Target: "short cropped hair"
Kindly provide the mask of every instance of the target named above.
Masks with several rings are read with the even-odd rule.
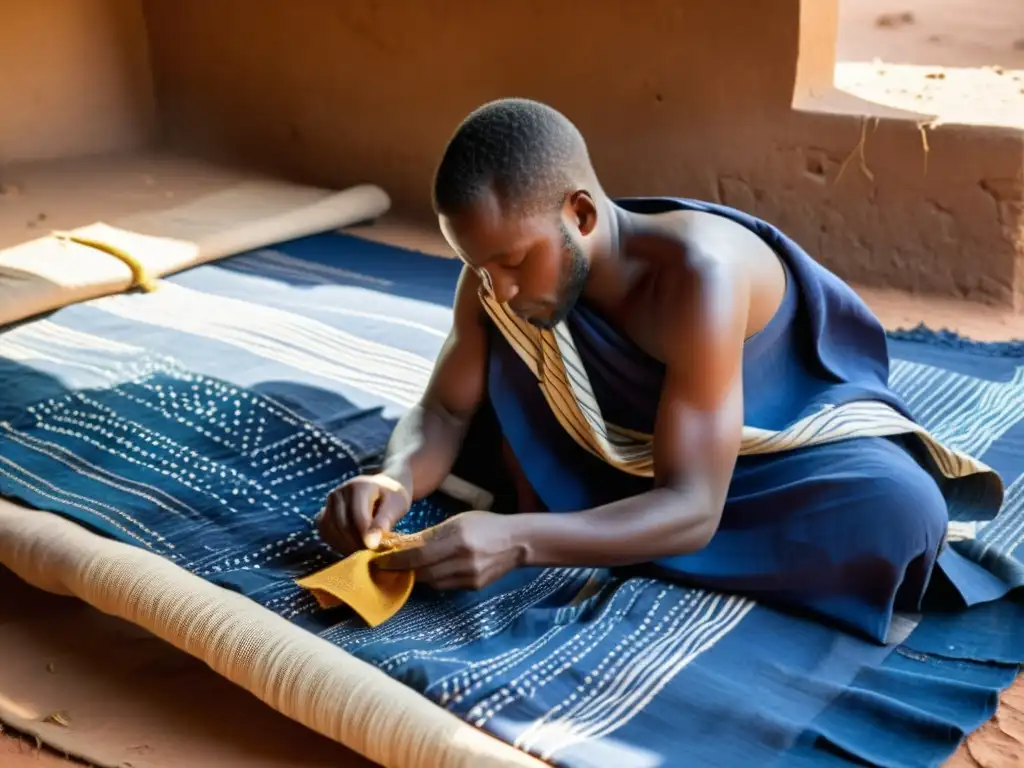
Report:
[[[590,164],[584,137],[571,121],[554,108],[529,99],[507,98],[485,104],[468,115],[450,139],[436,172],[433,187],[433,205],[437,213],[456,213],[475,203],[486,190],[493,189],[505,205],[518,212],[538,212],[549,207],[555,211],[580,175]]]

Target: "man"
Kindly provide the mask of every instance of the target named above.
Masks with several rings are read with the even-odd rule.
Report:
[[[471,423],[485,406],[495,414],[517,478],[519,514],[467,511],[430,530],[421,545],[383,558],[383,567],[415,569],[418,579],[439,589],[482,588],[518,566],[650,566],[667,579],[746,594],[823,615],[883,640],[894,610],[918,610],[944,543],[949,517],[944,491],[962,477],[992,474],[982,464],[944,449],[915,425],[889,385],[885,331],[853,291],[773,227],[735,210],[685,199],[610,200],[597,179],[582,135],[564,115],[532,100],[503,99],[470,113],[451,139],[435,175],[434,202],[441,230],[465,265],[456,291],[453,325],[419,406],[406,413],[394,431],[381,473],[352,479],[332,493],[319,521],[322,538],[343,553],[377,545],[416,500],[433,493],[452,471]]]

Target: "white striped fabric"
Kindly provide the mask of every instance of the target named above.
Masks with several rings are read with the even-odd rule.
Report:
[[[516,316],[508,307],[481,291],[480,298],[485,309],[508,341],[534,374],[552,411],[562,426],[580,445],[612,466],[636,476],[653,477],[652,436],[619,427],[605,422],[570,332],[564,321],[553,330],[538,329]],[[739,455],[769,454],[857,437],[914,434],[920,438],[942,473],[948,478],[961,478],[977,474],[989,474],[1001,485],[998,475],[984,463],[960,451],[946,447],[921,426],[903,416],[886,404],[876,401],[861,401],[824,409],[777,431],[744,426]]]

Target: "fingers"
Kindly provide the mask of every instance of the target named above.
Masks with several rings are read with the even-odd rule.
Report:
[[[453,537],[427,535],[422,539],[422,543],[397,549],[375,560],[374,564],[385,570],[412,570],[419,571],[455,557],[459,552],[459,542]]]
[[[329,495],[324,507],[317,517],[316,522],[320,538],[333,549],[346,554],[356,551],[360,545],[357,539],[352,536],[352,529],[347,520],[346,507],[342,494],[339,489]]]
[[[478,570],[473,560],[469,558],[456,558],[447,560],[416,570],[416,580],[439,590],[471,588],[478,586]]]
[[[377,534],[378,542],[380,534],[384,532],[390,532],[393,528],[409,510],[409,505],[404,496],[397,493],[386,492],[382,495],[369,527],[368,533]]]
[[[375,507],[381,492],[380,487],[372,482],[361,481],[349,484],[343,487],[350,519],[350,524],[362,543],[373,550],[366,541],[367,534],[371,526]]]
[[[483,566],[480,562],[470,557],[464,557],[442,562],[416,571],[416,581],[426,584],[438,591],[477,589],[482,589],[504,574],[501,568]]]
[[[373,565],[384,570],[408,570],[415,571],[417,581],[438,589],[471,588],[477,581],[478,569],[475,560],[468,556],[459,556],[453,557],[439,554],[439,546],[432,547],[428,544],[394,551],[375,560]]]
[[[383,532],[390,530],[409,510],[411,503],[407,490],[396,480],[385,474],[378,474],[371,477],[363,478],[361,482],[352,484],[353,519],[364,544],[368,549],[375,550],[380,546]]]
[[[334,549],[344,554],[350,554],[365,546],[365,534],[371,523],[374,508],[381,489],[372,482],[360,482],[349,482],[332,491],[316,521],[321,538]]]
[[[373,550],[379,549],[383,532],[389,531],[409,511],[410,503],[407,490],[398,482],[387,476],[376,475],[356,477],[343,484],[329,495],[324,508],[318,516],[316,522],[321,538],[334,549],[347,554],[364,547]]]
[[[428,544],[411,547],[392,551],[374,560],[374,566],[384,570],[416,570],[436,561],[436,555],[428,549]]]

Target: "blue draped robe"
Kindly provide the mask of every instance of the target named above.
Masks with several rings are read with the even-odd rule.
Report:
[[[704,587],[740,593],[823,616],[884,642],[895,611],[919,611],[944,542],[949,517],[940,477],[930,470],[930,459],[914,436],[856,438],[774,454],[739,456],[719,529],[709,545],[697,553],[661,559],[652,565],[661,575]],[[644,198],[617,201],[625,209],[646,213],[693,209],[724,216],[756,232],[775,250],[786,269],[787,287],[780,309],[764,329],[746,341],[743,357],[744,425],[779,430],[820,409],[861,400],[879,400],[911,418],[903,401],[888,387],[889,361],[884,328],[853,290],[772,225],[727,207],[684,199]],[[497,329],[491,329],[487,393],[497,421],[522,470],[545,507],[553,513],[583,510],[651,490],[652,479],[624,473],[585,450],[558,424],[528,368]],[[652,434],[665,366],[647,355],[581,302],[566,320],[607,422]]]

